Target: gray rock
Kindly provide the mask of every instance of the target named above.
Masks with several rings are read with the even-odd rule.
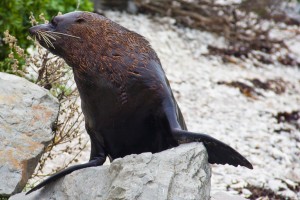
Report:
[[[0,71],[0,158],[0,196],[9,196],[17,192],[21,192],[34,170],[46,145],[50,142],[53,137],[51,128],[58,114],[58,101],[46,90],[22,78],[13,75],[2,73]]]
[[[98,167],[88,168],[74,172],[54,183],[48,185],[44,188],[26,196],[23,192],[10,198],[10,200],[18,200],[49,199],[56,200],[78,199],[82,200],[89,199],[105,200],[109,199],[136,200],[164,200],[168,199],[173,200],[182,200],[186,199],[191,200],[199,199],[204,200],[210,198],[210,188],[211,168],[207,161],[207,154],[203,145],[198,143],[187,144],[155,154],[147,153],[136,155],[130,155],[123,158],[115,160],[111,164]]]

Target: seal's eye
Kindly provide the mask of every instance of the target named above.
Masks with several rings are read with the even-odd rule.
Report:
[[[77,23],[81,23],[85,22],[85,19],[81,18],[79,18],[74,21]]]
[[[57,22],[54,16],[50,22],[53,26],[57,26]]]

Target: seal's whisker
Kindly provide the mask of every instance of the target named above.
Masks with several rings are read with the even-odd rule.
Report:
[[[40,39],[41,41],[41,39],[45,42],[48,47],[49,47],[50,43],[49,45],[49,40],[47,40],[47,39],[43,32],[41,30],[39,33]]]
[[[54,45],[53,44],[50,40],[46,35],[44,35],[45,39],[46,40],[47,40],[50,46],[55,49]]]
[[[38,36],[40,41],[43,40],[47,45],[48,47],[48,44],[44,39],[43,35],[41,31],[37,31]]]
[[[39,41],[40,39],[41,41],[40,31],[35,32],[37,33]]]
[[[48,34],[55,38],[61,38],[59,35],[55,34],[54,33],[50,31],[46,31],[45,34]]]
[[[44,33],[44,35],[51,39],[56,40],[56,38],[52,35],[48,33]]]
[[[48,37],[43,33],[43,34],[40,35],[43,37],[43,38],[48,47],[50,47],[50,46],[55,49],[54,45],[52,43]]]
[[[82,39],[79,37],[75,36],[63,33],[51,31],[46,31],[44,32],[55,34],[67,36],[79,39]]]
[[[46,43],[47,47],[49,47],[48,41],[45,39],[44,35],[41,34],[41,36],[44,42]]]

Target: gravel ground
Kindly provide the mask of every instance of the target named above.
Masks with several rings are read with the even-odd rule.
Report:
[[[177,100],[182,111],[190,131],[206,133],[229,144],[245,156],[254,165],[254,171],[241,167],[237,168],[230,166],[213,165],[212,188],[211,194],[221,191],[228,191],[233,194],[241,193],[241,195],[247,197],[251,196],[251,190],[248,186],[270,189],[283,197],[288,197],[292,199],[300,199],[300,193],[295,192],[300,182],[300,132],[293,126],[287,123],[277,123],[275,116],[279,112],[288,112],[300,110],[300,72],[299,68],[286,67],[279,64],[254,66],[251,61],[238,61],[234,63],[225,64],[217,56],[206,56],[201,54],[207,53],[207,44],[221,47],[225,45],[225,40],[210,33],[174,26],[174,20],[167,18],[153,18],[143,15],[134,16],[129,14],[109,11],[105,13],[107,17],[131,30],[135,31],[144,36],[148,39],[160,58]],[[245,97],[238,89],[218,84],[221,81],[239,81],[251,85],[248,79],[256,78],[262,81],[281,78],[284,82],[285,92],[278,95],[274,92],[257,89],[263,95],[256,98]],[[65,158],[65,154],[57,159],[49,162],[49,167],[60,166]],[[295,50],[300,49],[300,38],[289,43]],[[89,156],[89,149],[86,149],[78,162],[85,162]],[[290,131],[277,131],[282,129],[290,129]]]

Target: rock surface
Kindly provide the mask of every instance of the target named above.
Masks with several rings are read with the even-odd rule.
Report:
[[[10,198],[10,200],[28,199],[65,199],[82,199],[101,199],[146,200],[151,199],[160,200],[173,199],[171,200],[198,199],[204,200],[210,198],[210,187],[211,169],[207,161],[207,154],[203,145],[198,143],[187,144],[155,154],[147,153],[136,155],[130,155],[114,161],[109,165],[98,167],[88,168],[74,172],[58,181],[49,185],[42,189],[25,196],[25,193],[18,194]]]
[[[32,175],[45,146],[49,143],[53,136],[51,128],[58,114],[58,101],[46,90],[22,78],[16,76],[3,73],[0,73],[0,151],[0,196],[9,196],[17,192],[21,192],[27,182],[28,178]]]

